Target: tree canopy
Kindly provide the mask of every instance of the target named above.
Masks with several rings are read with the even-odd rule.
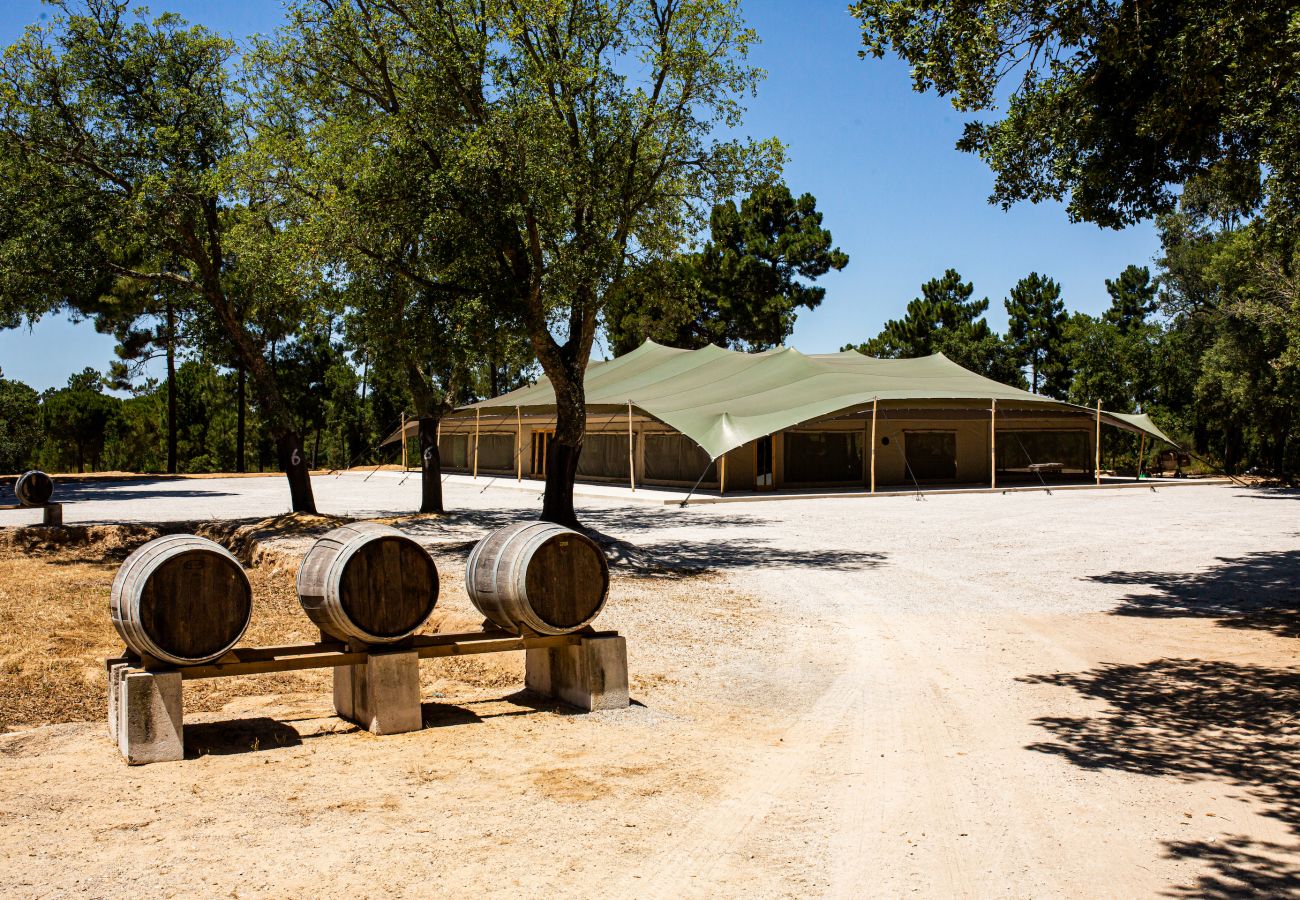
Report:
[[[1181,186],[1213,179],[1228,210],[1252,210],[1265,201],[1273,217],[1293,223],[1300,208],[1300,37],[1294,25],[1294,4],[1212,0],[1151,4],[1114,1],[1049,4],[1027,0],[993,4],[919,0],[858,0],[849,9],[861,24],[864,53],[879,57],[893,51],[911,66],[914,89],[949,97],[957,110],[975,114],[1004,110],[998,119],[969,121],[957,146],[986,160],[997,178],[990,200],[1006,206],[1022,200],[1066,202],[1070,218],[1116,228],[1174,210]]]
[[[842,270],[848,263],[848,255],[836,247],[811,194],[794,197],[784,183],[760,185],[738,204],[728,199],[714,207],[710,220],[710,238],[700,251],[681,254],[640,270],[624,280],[621,290],[609,301],[605,320],[615,356],[636,348],[647,336],[672,347],[697,348],[710,344],[757,350],[780,346],[792,333],[798,309],[815,309],[825,296],[825,288],[808,283],[833,270]]]

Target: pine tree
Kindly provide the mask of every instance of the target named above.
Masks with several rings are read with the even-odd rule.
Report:
[[[1018,364],[1030,370],[1029,388],[1034,392],[1060,397],[1069,389],[1069,374],[1064,363],[1063,328],[1067,318],[1062,300],[1060,285],[1050,278],[1032,272],[1014,286],[1004,304],[1009,317],[1007,339],[1013,348]]]

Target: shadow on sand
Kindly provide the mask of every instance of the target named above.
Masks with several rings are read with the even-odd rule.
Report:
[[[1052,739],[1030,745],[1027,749],[1059,756],[1082,768],[1116,770],[1189,782],[1211,779],[1235,785],[1265,806],[1265,814],[1281,820],[1289,831],[1300,836],[1300,671],[1194,660],[1165,659],[1139,665],[1106,664],[1090,671],[1027,677],[1024,682],[1070,688],[1085,697],[1109,704],[1105,712],[1087,718],[1047,717],[1034,720]],[[1300,845],[1282,846],[1232,835],[1213,842],[1169,842],[1165,847],[1171,857],[1196,859],[1205,869],[1196,886],[1172,889],[1174,895],[1220,897],[1295,895],[1300,889]]]
[[[1111,614],[1155,618],[1195,617],[1216,619],[1225,627],[1266,630],[1282,637],[1300,637],[1300,550],[1258,552],[1235,558],[1220,558],[1219,565],[1204,571],[1189,573],[1152,572],[1118,572],[1090,577],[1095,581],[1108,584],[1145,586],[1150,589],[1124,597]]]
[[[756,537],[732,537],[709,541],[660,541],[644,547],[636,539],[660,534],[665,529],[700,523],[698,519],[687,518],[692,514],[676,509],[650,508],[624,509],[587,509],[579,514],[587,533],[603,547],[610,565],[644,576],[695,574],[712,569],[724,571],[772,567],[800,567],[846,571],[878,567],[885,563],[885,555],[874,551],[837,549],[793,550],[781,546],[779,540]],[[403,522],[400,527],[415,537],[431,537],[454,531],[464,534],[467,528],[483,533],[535,517],[535,513],[523,517],[518,510],[496,509],[453,512],[443,519]],[[767,520],[744,514],[710,514],[705,524],[710,528],[722,529],[764,524]],[[477,539],[437,544],[439,553],[469,553]],[[770,533],[755,527],[755,534]]]

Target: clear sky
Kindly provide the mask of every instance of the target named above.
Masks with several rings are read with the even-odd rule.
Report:
[[[942,98],[912,93],[906,66],[895,60],[860,60],[857,23],[846,14],[847,0],[745,0],[745,13],[763,40],[754,57],[769,75],[751,105],[744,132],[756,137],[777,136],[789,146],[785,179],[792,191],[813,193],[838,246],[850,255],[849,267],[820,280],[828,295],[819,309],[801,313],[789,344],[805,352],[828,352],[875,335],[886,319],[899,316],[922,282],[952,267],[992,301],[988,320],[999,330],[1006,324],[1001,300],[1018,279],[1034,270],[1061,281],[1066,307],[1096,314],[1108,304],[1103,282],[1131,263],[1149,264],[1160,246],[1149,223],[1119,232],[1069,222],[1059,204],[1020,205],[1007,212],[987,203],[993,176],[979,159],[953,149],[964,119]],[[39,389],[64,384],[69,375],[89,365],[104,370],[112,357],[113,341],[90,326],[47,316],[34,330],[0,331],[0,370]],[[276,0],[153,0],[153,12],[169,9],[236,39],[275,28],[283,10]],[[36,0],[0,1],[0,42],[7,46],[48,10]]]

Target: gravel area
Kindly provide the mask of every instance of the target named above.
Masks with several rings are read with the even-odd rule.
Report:
[[[511,692],[511,670],[495,680],[447,678],[427,701],[427,730],[384,739],[339,729],[326,695],[266,693],[193,718],[195,739],[220,748],[181,763],[127,769],[94,723],[51,726],[0,737],[0,893],[23,896],[97,896],[124,893],[259,896],[425,896],[474,892],[494,896],[1177,896],[1300,895],[1300,492],[1183,486],[1145,490],[807,500],[682,508],[581,497],[580,518],[618,543],[610,605],[599,624],[627,635],[635,705],[630,711],[578,717]],[[280,478],[114,483],[80,488],[68,520],[154,521],[281,514],[287,494]],[[459,579],[465,544],[493,527],[537,513],[537,494],[448,481],[446,519],[412,518],[401,526],[436,549],[444,579]],[[418,496],[413,479],[351,475],[315,481],[323,514],[392,516],[409,512]]]

